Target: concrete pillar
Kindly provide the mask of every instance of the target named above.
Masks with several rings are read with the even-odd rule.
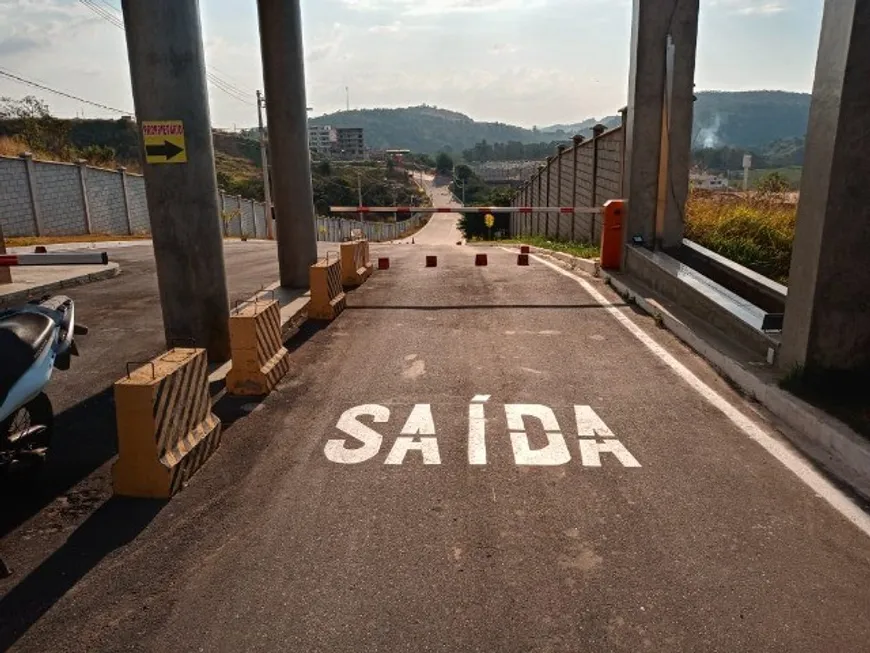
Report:
[[[577,207],[577,201],[578,165],[578,158],[579,148],[585,138],[581,135],[575,135],[572,137],[573,145],[573,169],[572,188],[571,207]],[[577,215],[574,211],[572,214],[571,233],[571,241],[575,243],[576,237],[576,225]]]
[[[119,174],[122,192],[122,196],[124,205],[124,212],[128,235],[132,235],[134,233],[132,221],[132,217],[130,205],[128,184],[126,168],[125,166],[118,166],[117,171]]]
[[[210,361],[223,361],[229,358],[229,307],[226,282],[203,48],[197,0],[122,0],[135,108],[138,122],[178,120],[183,123],[186,163],[143,163],[165,334],[167,345],[192,342],[207,349]],[[144,144],[141,157],[145,161]]]
[[[89,207],[89,203],[87,191],[87,159],[78,159],[77,162],[78,167],[79,185],[82,200],[83,218],[85,233],[92,234],[92,226]]]
[[[307,288],[309,284],[309,267],[317,261],[316,231],[307,129],[307,114],[300,5],[300,0],[258,0],[260,35],[272,171],[272,199],[275,207],[280,284],[286,287]]]
[[[0,266],[0,284],[7,284],[12,283],[11,268],[7,266]],[[0,224],[0,254],[6,254],[5,238],[2,229],[2,224]]]
[[[665,248],[679,245],[682,239],[689,170],[692,129],[694,75],[698,21],[699,0],[634,0],[633,10],[629,84],[625,137],[625,173],[628,208],[626,236],[629,240],[639,234],[647,246],[657,245]],[[674,43],[669,76],[667,67],[669,34]],[[666,172],[667,180],[659,184]],[[657,211],[661,217],[656,225]],[[668,117],[664,107],[670,108]]]
[[[34,236],[42,236],[44,232],[37,190],[33,157],[30,152],[24,152],[19,155],[25,167],[28,189],[34,224]]]
[[[864,0],[826,0],[825,4],[807,136],[806,151],[789,281],[780,362],[786,369],[798,364],[815,371],[870,371],[870,267],[867,260],[870,247],[870,186],[866,183],[870,168],[870,115],[867,111],[867,99],[870,94],[870,5]]]

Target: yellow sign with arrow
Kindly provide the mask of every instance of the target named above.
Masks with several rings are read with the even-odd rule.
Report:
[[[141,130],[147,164],[187,163],[187,156],[183,122],[179,120],[171,120],[167,121],[142,121]]]
[[[492,228],[494,225],[495,220],[494,216],[490,213],[485,214],[485,224],[487,228]]]

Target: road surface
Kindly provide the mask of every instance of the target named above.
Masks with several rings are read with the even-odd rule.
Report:
[[[807,469],[801,479],[782,463],[794,463],[765,422],[703,363],[596,281],[571,277],[536,260],[525,269],[506,250],[488,249],[489,266],[474,267],[472,247],[394,245],[377,248],[391,256],[391,265],[349,296],[347,312],[326,328],[308,327],[291,342],[294,369],[265,401],[234,404],[221,448],[184,491],[167,504],[105,499],[105,462],[89,477],[93,500],[59,497],[10,532],[1,544],[17,574],[0,584],[0,648],[28,651],[588,651],[866,651],[870,635],[870,551],[867,516]],[[119,348],[133,343],[144,359],[158,343],[152,273],[127,262],[128,276],[73,290],[84,317],[102,324]],[[61,419],[81,419],[80,436],[100,443],[107,462],[114,449],[105,390],[92,410],[85,404],[62,407]],[[119,374],[110,349],[101,349],[58,380],[53,392],[64,405],[63,383],[78,370],[97,394]],[[249,268],[274,276],[267,257],[229,251],[231,292],[253,283]],[[142,284],[140,303],[120,302],[125,284]],[[426,253],[438,253],[438,268],[422,267]]]
[[[422,245],[455,245],[464,241],[464,237],[457,227],[457,222],[460,217],[459,213],[445,213],[443,214],[433,214],[426,226],[413,236],[396,242],[408,243],[412,242]],[[454,198],[443,178],[439,180],[429,175],[424,175],[423,185],[431,200],[434,207],[462,206]]]

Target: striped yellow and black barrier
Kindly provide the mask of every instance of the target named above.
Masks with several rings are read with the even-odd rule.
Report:
[[[310,267],[310,302],[308,308],[308,316],[312,319],[333,321],[346,307],[346,296],[343,290],[341,274],[341,262],[339,258],[331,259],[328,254],[326,259],[319,260]]]
[[[341,259],[342,284],[346,287],[356,287],[362,285],[372,273],[373,267],[369,255],[369,244],[367,240],[356,240],[340,244]]]
[[[232,367],[227,375],[226,383],[227,391],[234,395],[257,396],[268,394],[289,370],[290,364],[289,354],[282,344],[280,307],[278,302],[274,300],[249,302],[234,310],[230,317],[229,325]]]
[[[114,384],[119,457],[112,470],[113,490],[116,495],[150,498],[169,498],[179,491],[187,480],[200,468],[219,446],[221,437],[221,421],[212,413],[208,384],[207,355],[205,349],[175,348],[134,370]]]

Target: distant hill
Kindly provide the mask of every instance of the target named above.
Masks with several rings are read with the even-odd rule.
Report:
[[[368,146],[376,149],[403,148],[422,153],[435,153],[441,151],[457,153],[483,140],[490,142],[518,141],[525,144],[532,143],[569,140],[574,132],[552,131],[529,129],[497,122],[478,122],[464,114],[425,105],[413,107],[392,109],[364,109],[338,112],[310,119],[311,124],[330,125],[336,127],[362,127],[365,131],[365,141]]]
[[[374,148],[405,148],[422,153],[448,152],[458,153],[484,140],[491,144],[515,141],[526,144],[569,140],[575,134],[589,136],[592,126],[599,122],[609,127],[620,125],[620,117],[616,115],[530,129],[498,122],[478,122],[464,114],[432,106],[420,106],[394,109],[362,109],[338,112],[310,119],[313,124],[327,124],[338,127],[363,127],[367,144]],[[804,137],[808,119],[810,94],[772,91],[724,92],[706,91],[696,93],[693,147],[735,147],[756,148],[775,141]]]
[[[810,94],[775,91],[750,91],[746,92],[700,92],[696,94],[693,141],[694,147],[734,147],[757,148],[778,140],[786,140],[805,137],[811,98]]]

